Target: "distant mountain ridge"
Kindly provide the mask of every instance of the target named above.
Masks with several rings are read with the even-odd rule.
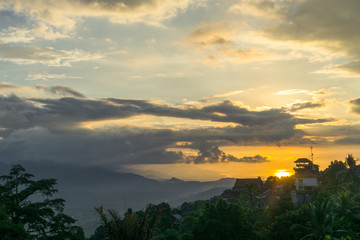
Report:
[[[56,197],[60,197],[66,199],[66,212],[79,221],[78,224],[82,226],[88,235],[93,232],[98,223],[98,216],[95,214],[94,207],[103,206],[110,209],[115,209],[121,212],[125,212],[127,208],[140,209],[145,208],[147,204],[151,203],[156,204],[163,202],[169,203],[172,207],[176,207],[186,201],[203,200],[210,198],[215,195],[220,195],[224,189],[232,187],[235,181],[233,178],[223,178],[216,181],[208,181],[204,182],[194,181],[184,181],[174,177],[168,180],[163,181],[151,179],[132,173],[121,173],[112,171],[98,167],[82,167],[65,164],[46,162],[21,162],[20,164],[30,173],[34,175],[36,179],[49,178],[53,178],[57,179],[58,185],[56,186],[59,191]],[[0,163],[0,175],[8,174],[10,168],[9,164]]]
[[[171,179],[167,180],[165,180],[169,183],[174,183],[185,182],[183,180],[173,177]]]

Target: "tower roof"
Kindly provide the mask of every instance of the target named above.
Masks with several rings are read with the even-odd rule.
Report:
[[[309,159],[305,158],[300,158],[295,161],[293,162],[296,163],[311,163],[311,161]]]

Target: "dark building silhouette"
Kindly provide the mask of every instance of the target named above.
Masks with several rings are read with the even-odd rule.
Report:
[[[306,158],[300,158],[295,161],[296,167],[294,168],[295,174],[295,182],[296,190],[292,191],[292,201],[296,204],[303,204],[309,200],[313,191],[318,185],[319,169],[319,165],[315,164],[310,160]]]

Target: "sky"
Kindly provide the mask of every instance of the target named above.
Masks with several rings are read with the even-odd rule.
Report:
[[[84,166],[99,166],[117,171],[128,171],[159,179],[174,177],[190,180],[207,180],[225,177],[267,177],[279,171],[292,171],[294,159],[310,156],[310,147],[313,146],[314,160],[323,170],[334,160],[344,160],[348,153],[360,158],[360,14],[360,2],[356,0],[234,0],[223,1],[201,0],[0,0],[0,161],[11,163],[19,161],[49,161]]]

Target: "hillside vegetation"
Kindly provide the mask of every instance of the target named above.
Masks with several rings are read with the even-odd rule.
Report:
[[[235,198],[225,200],[220,197],[214,197],[208,200],[185,202],[176,208],[171,208],[169,204],[164,202],[157,205],[150,204],[140,211],[127,210],[126,214],[121,214],[116,210],[111,210],[101,206],[95,207],[99,220],[99,226],[89,239],[94,240],[229,240],[246,239],[273,240],[314,239],[321,240],[340,239],[353,240],[360,239],[360,170],[351,154],[343,161],[334,161],[320,174],[320,186],[313,191],[311,197],[307,203],[298,206],[294,205],[291,199],[291,192],[294,188],[294,176],[280,178],[269,176],[261,190],[249,185],[246,191]],[[0,176],[0,238],[6,240],[19,239],[50,240],[54,239],[85,240],[82,228],[75,225],[75,219],[63,213],[65,200],[52,197],[57,192],[55,179],[33,180],[33,176],[27,173],[23,167],[15,164],[8,175]],[[260,191],[269,191],[273,193],[266,200],[255,197]]]

